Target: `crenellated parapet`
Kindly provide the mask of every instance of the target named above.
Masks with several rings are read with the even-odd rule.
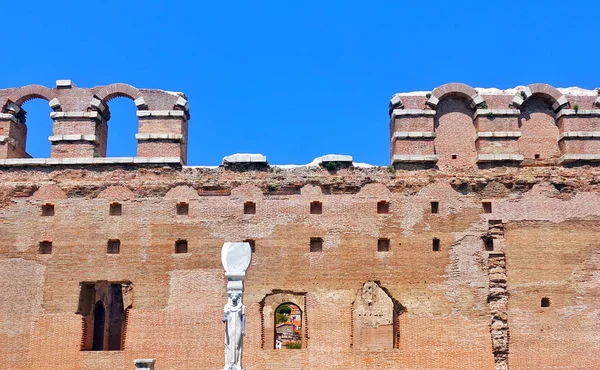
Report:
[[[124,97],[132,100],[137,108],[138,132],[135,136],[138,142],[137,156],[140,160],[146,158],[165,158],[185,163],[187,159],[187,144],[188,122],[190,118],[188,102],[185,94],[153,89],[139,89],[127,84],[119,83],[91,88],[78,88],[71,80],[58,80],[54,88],[32,85],[12,89],[0,90],[0,159],[19,158],[31,158],[26,149],[27,130],[26,113],[22,106],[26,102],[33,99],[42,99],[47,101],[52,111],[50,115],[53,121],[52,134],[49,138],[51,145],[51,158],[105,158],[110,117],[110,101],[117,97]]]
[[[430,92],[399,93],[392,97],[389,104],[390,122],[390,158],[393,165],[402,167],[406,164],[447,168],[510,165],[525,166],[558,165],[575,162],[583,164],[600,160],[600,97],[597,90],[587,90],[576,88],[558,89],[546,84],[533,84],[505,90],[493,89],[476,89],[460,83],[451,83],[439,87]]]

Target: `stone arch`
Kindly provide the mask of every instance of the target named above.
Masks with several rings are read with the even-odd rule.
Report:
[[[115,83],[103,87],[96,93],[90,102],[88,109],[98,111],[103,114],[106,120],[110,120],[110,114],[108,108],[108,102],[113,99],[119,97],[124,97],[132,100],[136,106],[138,110],[147,110],[148,108],[144,98],[140,90],[128,84],[120,83]]]
[[[485,106],[485,102],[484,100],[475,89],[465,84],[459,83],[449,83],[438,87],[433,90],[430,97],[427,102],[428,105],[435,109],[439,102],[444,98],[448,96],[460,96],[466,98],[473,109],[479,106]]]
[[[525,87],[514,95],[511,105],[517,108],[521,107],[525,101],[535,95],[540,96],[549,102],[553,110],[556,112],[566,106],[569,106],[570,104],[566,96],[557,89],[547,84],[538,83],[534,84],[531,84]]]

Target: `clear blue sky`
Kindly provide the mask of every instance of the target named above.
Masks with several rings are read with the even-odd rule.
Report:
[[[448,82],[462,82],[475,87],[509,87],[543,81],[557,87],[579,86],[590,89],[600,87],[600,49],[598,45],[600,1],[462,1],[458,0],[402,1],[286,1],[151,1],[114,0],[92,1],[48,1],[34,0],[3,7],[2,26],[4,32],[0,89],[37,83],[52,87],[57,79],[71,79],[81,88],[123,81],[140,88],[158,88],[185,92],[189,98],[191,113],[188,163],[192,165],[218,165],[224,155],[240,152],[258,152],[266,155],[271,164],[306,164],[316,157],[328,153],[351,154],[357,162],[387,165],[389,153],[387,103],[393,92],[431,89]],[[135,156],[136,117],[133,103],[121,97],[110,102],[113,119],[109,123],[109,156]],[[51,126],[47,102],[36,100],[24,104],[28,114],[29,139],[28,150],[34,157],[48,157]]]

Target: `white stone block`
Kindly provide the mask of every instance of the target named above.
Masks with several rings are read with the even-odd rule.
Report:
[[[434,116],[436,112],[433,110],[410,109],[394,109],[392,112],[392,116],[391,118],[393,119],[400,116]]]
[[[438,104],[439,104],[439,99],[432,95],[431,95],[426,104],[435,109]]]
[[[389,102],[389,109],[402,108],[403,106],[403,104],[401,98],[399,94],[394,94],[391,98]]]
[[[49,105],[51,109],[55,109],[59,107],[60,107],[60,103],[58,99],[56,98],[54,98],[48,102]]]
[[[184,109],[184,111],[188,111],[189,110],[189,106],[188,101],[184,98],[180,96],[177,100],[175,104],[175,106],[178,106]]]
[[[145,107],[146,105],[145,101],[143,97],[140,97],[134,100],[134,104],[139,108],[141,107]]]
[[[267,163],[267,159],[265,155],[259,154],[237,153],[224,157],[221,164],[236,163]]]
[[[518,108],[519,107],[521,107],[524,102],[524,101],[523,97],[519,94],[518,94],[513,97],[513,99],[511,105]]]
[[[72,81],[67,79],[62,79],[64,80],[56,80],[56,87],[59,88],[69,88],[73,87],[73,85]]]
[[[332,154],[328,154],[317,158],[312,162],[320,162],[318,163],[327,162],[340,162],[349,163],[353,162],[353,160],[352,156],[346,155]]]

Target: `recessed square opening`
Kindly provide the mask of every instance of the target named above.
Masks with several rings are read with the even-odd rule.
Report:
[[[322,214],[322,203],[318,201],[314,201],[310,203],[310,214]]]
[[[484,201],[483,203],[482,201],[483,212],[487,214],[492,213],[492,203],[488,201]]]
[[[386,238],[381,238],[379,239],[378,240],[377,247],[377,251],[380,252],[386,252],[390,251],[390,240]]]
[[[323,248],[323,239],[321,238],[310,238],[310,252],[321,252]]]
[[[255,251],[255,240],[251,239],[247,239],[242,241],[245,242],[249,243],[251,250],[252,253],[256,252]]]
[[[540,154],[536,154],[538,153],[534,154],[534,158],[536,159],[540,159]]]
[[[52,242],[50,241],[42,241],[40,242],[39,243],[39,248],[38,250],[39,254],[51,254],[52,252]]]
[[[437,214],[439,211],[439,202],[437,201],[431,201],[431,213],[433,214]]]
[[[109,209],[109,215],[112,216],[118,216],[122,215],[122,206],[121,204],[117,202],[114,202],[110,204]]]
[[[255,214],[256,212],[256,204],[253,202],[252,202],[249,201],[244,203],[244,214]]]
[[[440,239],[438,238],[433,238],[432,241],[432,251],[436,252],[439,251],[440,251]]]
[[[176,211],[177,215],[188,215],[189,213],[189,204],[186,202],[178,202],[176,206]]]
[[[377,213],[380,214],[385,214],[389,213],[389,209],[390,203],[382,200],[377,203]]]
[[[45,203],[47,204],[42,205],[42,216],[54,216],[55,212],[55,210],[54,205],[50,203]]]
[[[175,253],[179,254],[180,253],[188,253],[188,242],[189,241],[180,239],[175,242]]]
[[[541,300],[541,307],[544,308],[550,307],[551,303],[550,302],[550,298],[546,297],[543,297]]]
[[[486,237],[485,239],[484,237],[484,242],[486,252],[487,251],[493,251],[494,249],[494,242],[492,237]]]
[[[457,154],[452,154],[451,157],[451,159],[455,160],[455,158],[456,160],[458,156],[457,155]]]
[[[120,252],[120,240],[116,239],[109,239],[107,243],[107,254],[119,254]]]

